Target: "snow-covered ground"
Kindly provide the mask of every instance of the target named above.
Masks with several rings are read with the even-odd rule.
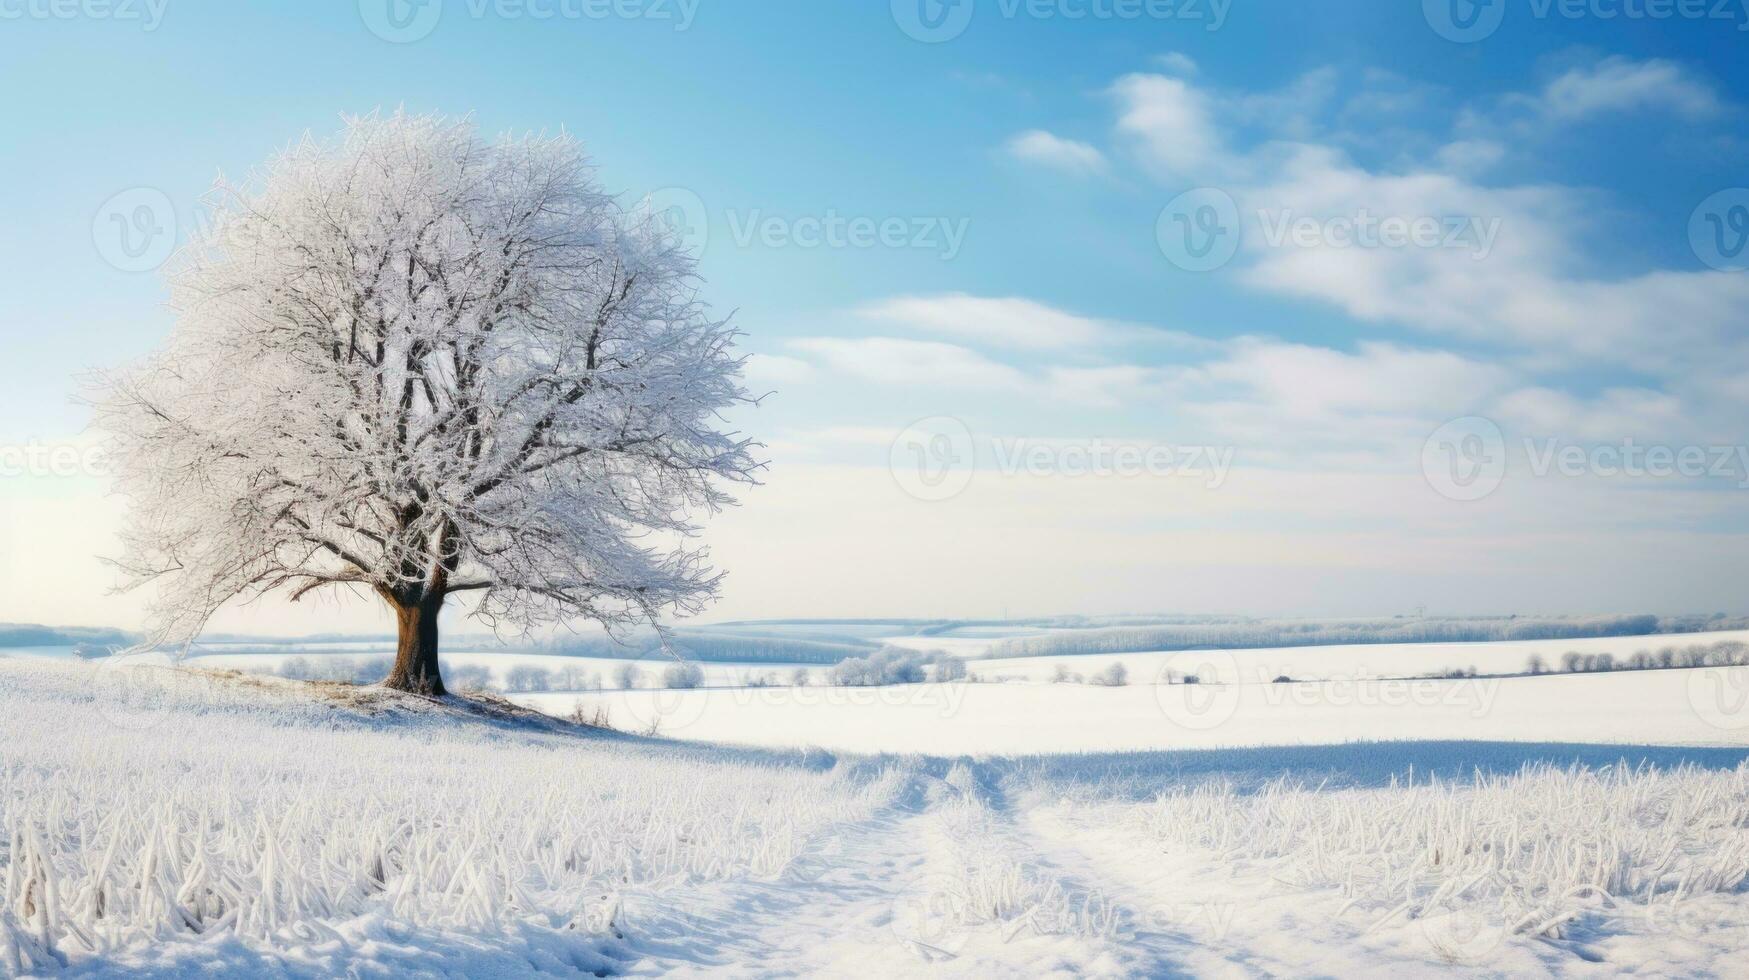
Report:
[[[357,975],[1065,976],[1474,975],[1732,975],[1749,935],[1749,712],[1745,668],[1382,684],[1090,685],[1031,683],[584,694],[583,700],[661,696],[708,709],[672,734],[786,747],[746,748],[601,732],[514,710],[135,663],[0,659],[0,974],[183,976],[198,971],[306,976]],[[576,695],[527,697],[558,712]],[[851,693],[887,702],[831,702]]]
[[[1279,745],[1335,744],[1366,740],[1463,740],[1749,746],[1749,709],[1732,707],[1749,691],[1749,667],[1503,678],[1343,680],[1287,684],[1090,686],[1078,684],[924,684],[858,688],[822,687],[677,691],[619,691],[511,695],[518,703],[560,715],[581,704],[587,712],[603,711],[619,726],[681,738],[767,747],[818,747],[836,751],[982,755],[1067,753]]]

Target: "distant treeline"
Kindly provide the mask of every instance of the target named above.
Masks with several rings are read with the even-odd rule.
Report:
[[[1219,649],[1237,649],[1356,644],[1519,641],[1569,639],[1749,629],[1749,620],[1721,616],[1690,616],[1619,615],[1586,617],[1401,618],[1352,620],[1250,620],[1068,630],[1014,638],[995,643],[985,655],[992,658]]]
[[[721,662],[829,665],[866,654],[877,648],[877,644],[850,637],[815,637],[803,635],[762,634],[744,630],[716,631],[705,629],[679,629],[672,632],[669,644],[674,653],[688,660],[703,662]],[[550,645],[551,652],[569,656],[621,659],[652,659],[666,654],[659,638],[651,632],[627,637],[622,643],[598,636],[561,638]]]
[[[1568,651],[1562,655],[1556,666],[1539,655],[1533,655],[1527,660],[1525,673],[1536,675],[1558,671],[1572,673],[1630,671],[1679,668],[1705,668],[1749,666],[1749,645],[1739,641],[1726,641],[1710,644],[1693,644],[1682,647],[1668,646],[1655,650],[1646,649],[1621,657],[1609,652]]]
[[[0,648],[40,647],[45,646],[71,646],[81,644],[104,646],[128,646],[137,641],[137,637],[122,630],[106,628],[74,627],[50,627],[41,625],[0,623]]]

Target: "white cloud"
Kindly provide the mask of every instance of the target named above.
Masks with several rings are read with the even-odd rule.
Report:
[[[1505,148],[1497,141],[1485,139],[1456,140],[1440,148],[1437,155],[1438,164],[1448,172],[1465,175],[1474,175],[1493,167],[1504,157]]]
[[[1235,343],[1229,357],[1201,368],[1200,375],[1222,389],[1246,391],[1286,418],[1323,419],[1341,413],[1401,413],[1419,416],[1461,412],[1504,386],[1510,377],[1506,369],[1445,351],[1412,349],[1379,342],[1362,343],[1354,353],[1306,345],[1245,338]]]
[[[1140,365],[1120,364],[1088,367],[1059,367],[1048,370],[1044,387],[1052,397],[1060,401],[1101,408],[1115,408],[1138,397],[1147,397],[1151,389],[1161,383],[1167,373],[1159,369]]]
[[[1124,333],[1123,329],[1103,321],[1072,314],[1029,300],[1015,297],[997,298],[956,293],[932,296],[901,296],[864,307],[857,312],[865,318],[901,324],[908,327],[982,342],[1035,350],[1078,349],[1114,342]]]
[[[1667,439],[1686,426],[1683,402],[1670,394],[1641,388],[1612,388],[1589,400],[1544,387],[1531,387],[1512,392],[1501,399],[1496,411],[1500,421],[1529,438],[1568,441],[1617,441],[1632,438],[1655,440]]]
[[[1196,74],[1199,70],[1195,61],[1188,56],[1178,52],[1170,52],[1155,56],[1153,61],[1163,69],[1171,73],[1182,76],[1191,76]]]
[[[778,385],[801,383],[811,380],[814,374],[813,366],[801,359],[782,355],[764,354],[749,355],[743,370],[745,382],[752,389],[764,389]]]
[[[1192,179],[1207,172],[1224,154],[1223,143],[1213,123],[1210,101],[1204,93],[1180,79],[1148,74],[1132,74],[1120,78],[1110,90],[1119,105],[1118,131],[1139,142],[1145,160],[1160,176],[1170,179]]]
[[[1243,251],[1233,271],[1255,288],[1327,302],[1364,321],[1458,335],[1529,351],[1617,363],[1674,377],[1687,373],[1718,373],[1720,362],[1745,367],[1749,351],[1735,318],[1749,296],[1749,276],[1686,271],[1656,271],[1610,279],[1588,274],[1588,242],[1594,240],[1603,210],[1588,194],[1549,183],[1491,187],[1479,177],[1503,156],[1502,144],[1480,133],[1431,149],[1433,160],[1399,162],[1389,169],[1359,164],[1332,142],[1307,139],[1313,108],[1328,100],[1330,73],[1313,71],[1280,92],[1253,95],[1207,92],[1181,79],[1129,74],[1114,83],[1118,129],[1137,139],[1152,170],[1174,189],[1189,181],[1216,183],[1236,198],[1245,225]],[[1547,88],[1546,110],[1569,119],[1614,108],[1655,107],[1686,114],[1713,112],[1718,100],[1671,63],[1611,59],[1566,73]],[[1321,221],[1362,217],[1440,223],[1440,246],[1372,247],[1316,238],[1310,244],[1270,239],[1259,218]],[[1245,147],[1239,136],[1260,126],[1267,135]],[[1452,222],[1470,222],[1455,241],[1444,241]],[[1464,129],[1480,130],[1473,110]]]
[[[1593,65],[1573,68],[1550,82],[1534,101],[1545,116],[1563,120],[1578,120],[1605,113],[1656,110],[1667,110],[1689,118],[1701,118],[1715,114],[1720,108],[1719,100],[1710,86],[1690,76],[1681,66],[1666,60],[1635,61],[1621,57],[1610,57]]]
[[[938,342],[885,337],[859,338],[803,338],[791,342],[792,348],[812,355],[828,369],[875,383],[949,388],[1004,389],[1020,388],[1025,384],[1025,375],[1016,369],[989,359],[967,348]]]
[[[1298,140],[1315,138],[1319,118],[1334,101],[1339,77],[1336,69],[1325,67],[1308,71],[1278,90],[1255,93],[1236,93],[1217,100],[1225,115],[1229,113],[1237,120],[1265,128],[1274,140]]]
[[[1010,139],[1006,145],[1007,152],[1015,158],[1079,176],[1097,174],[1105,171],[1106,163],[1104,156],[1098,149],[1087,143],[1058,137],[1044,130],[1029,130]]]

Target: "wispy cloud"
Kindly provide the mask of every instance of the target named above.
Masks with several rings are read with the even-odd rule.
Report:
[[[980,297],[958,292],[939,295],[896,297],[863,307],[857,311],[864,318],[973,341],[1034,350],[1054,350],[1086,348],[1115,342],[1125,335],[1124,329],[1107,322],[1066,312],[1028,299],[1013,297]]]
[[[1014,158],[1078,176],[1096,175],[1106,170],[1106,160],[1102,152],[1088,143],[1059,137],[1042,130],[1030,130],[1015,136],[1005,144],[1006,151]]]
[[[1669,111],[1691,119],[1715,115],[1722,106],[1712,87],[1690,75],[1681,65],[1665,60],[1636,61],[1621,57],[1610,57],[1591,65],[1572,68],[1549,82],[1531,102],[1545,117],[1573,121],[1608,113],[1639,111]]]
[[[886,337],[856,338],[802,338],[790,342],[794,349],[813,356],[829,370],[875,383],[950,388],[989,389],[1019,388],[1025,384],[1025,375],[1017,369],[990,359],[968,348],[939,342]]]

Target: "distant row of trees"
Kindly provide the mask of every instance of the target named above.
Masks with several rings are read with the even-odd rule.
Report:
[[[671,652],[689,661],[712,663],[814,664],[824,666],[867,655],[877,649],[877,644],[844,637],[787,636],[683,629],[673,630],[666,642],[651,631],[638,632],[613,640],[603,636],[567,636],[554,641],[545,648],[558,655],[618,659],[653,659]]]
[[[828,682],[835,686],[882,686],[896,684],[921,683],[930,680],[941,682],[963,680],[967,676],[964,660],[941,651],[925,651],[889,646],[878,649],[867,657],[848,659],[833,665],[827,673]]]
[[[1568,651],[1560,657],[1557,671],[1540,655],[1533,655],[1527,660],[1526,672],[1535,675],[1557,672],[1568,673],[1625,671],[1656,669],[1749,666],[1749,645],[1736,640],[1711,644],[1703,644],[1638,651],[1631,655],[1619,658],[1610,652],[1593,653],[1580,651]]]
[[[1661,617],[1650,615],[1615,615],[1587,617],[1517,617],[1335,620],[1262,620],[1214,623],[1196,622],[1052,631],[1007,639],[993,645],[985,656],[993,658],[1126,653],[1202,649],[1244,649],[1351,644],[1518,641],[1630,636],[1749,628],[1749,621],[1718,616]]]
[[[1114,661],[1103,670],[1091,675],[1086,675],[1071,671],[1061,663],[1055,666],[1050,681],[1054,683],[1083,683],[1096,686],[1119,687],[1128,685],[1128,670],[1122,662]]]

